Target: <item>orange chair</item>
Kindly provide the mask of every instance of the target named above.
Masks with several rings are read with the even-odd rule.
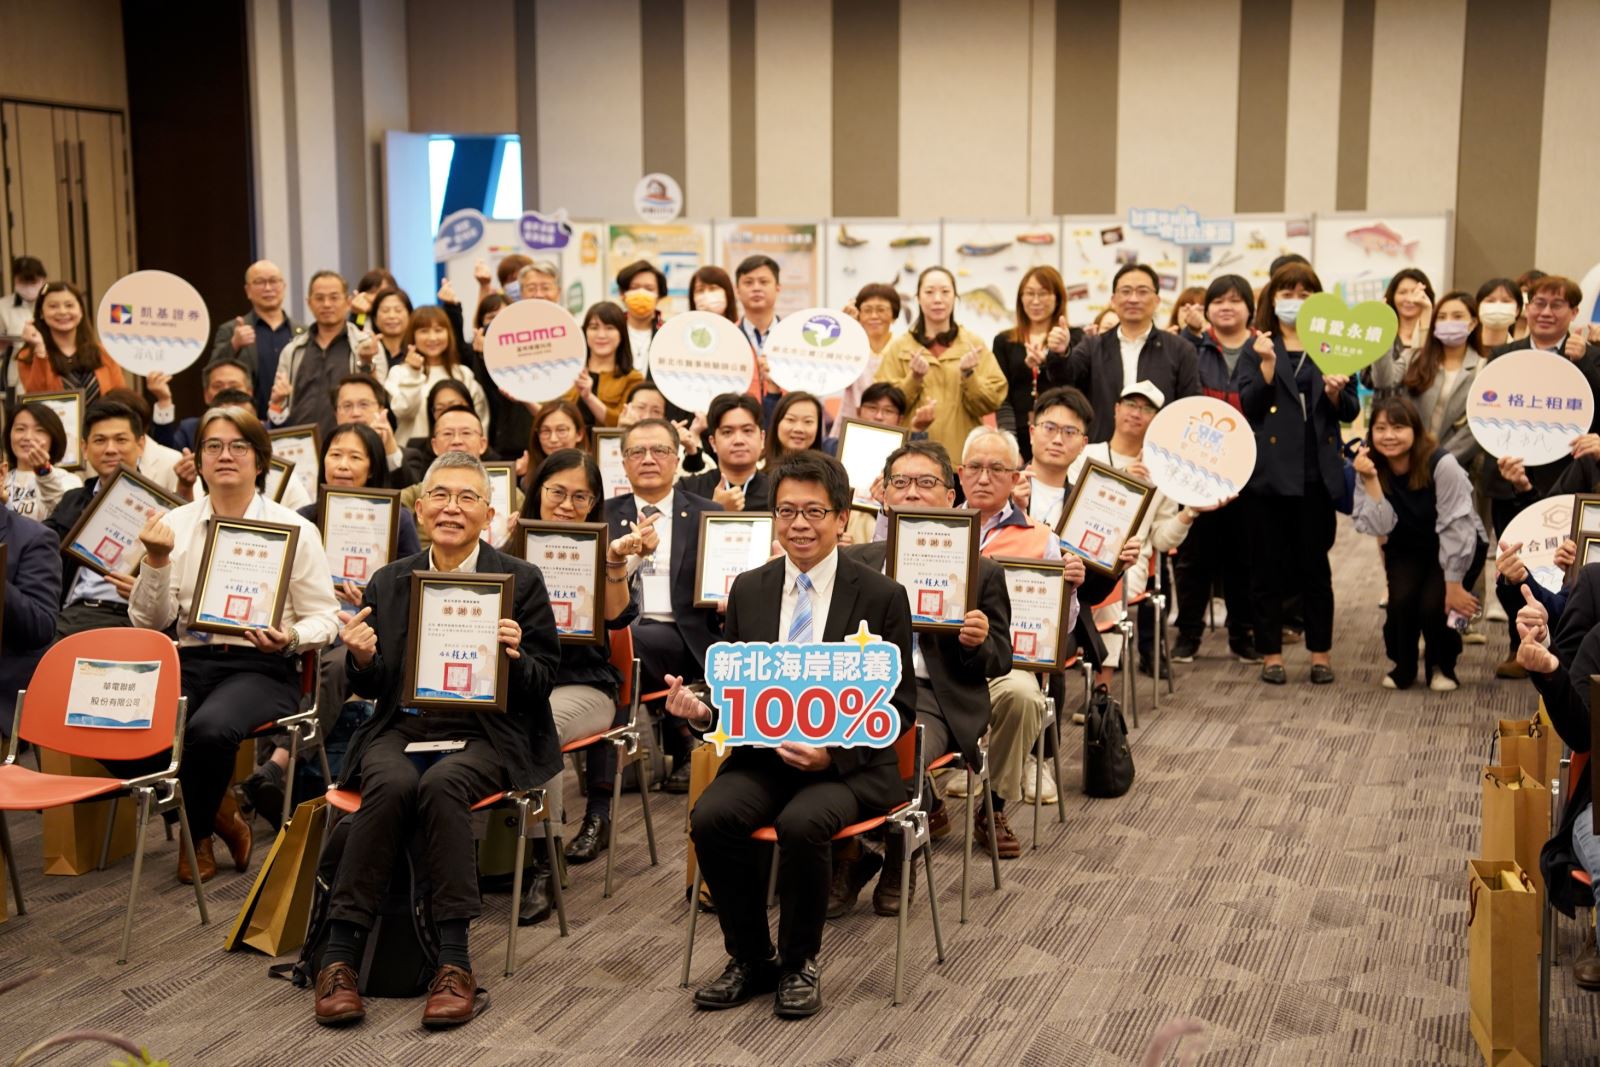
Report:
[[[279,826],[287,826],[293,811],[293,800],[296,764],[301,746],[314,747],[320,760],[324,782],[331,783],[333,779],[325,749],[323,736],[318,721],[318,700],[321,676],[321,650],[312,650],[301,654],[301,700],[302,710],[264,724],[253,731],[253,736],[287,733],[289,741],[289,761],[285,776],[284,803]]]
[[[927,765],[930,773],[953,765],[959,760],[965,772],[967,801],[964,816],[964,836],[962,870],[960,924],[967,922],[969,903],[969,882],[975,819],[974,788],[981,790],[982,803],[991,827],[993,818],[991,782],[987,735],[979,739],[980,766],[976,773],[959,751],[943,754]],[[1002,888],[996,836],[991,832],[988,837],[994,887],[997,892]]]
[[[150,813],[176,809],[182,847],[191,871],[198,870],[177,773],[180,764],[188,701],[181,694],[181,670],[173,640],[156,631],[123,627],[90,630],[62,639],[47,652],[35,670],[29,689],[19,691],[6,757],[0,768],[0,844],[11,870],[18,915],[26,913],[4,811],[42,810],[87,801],[130,796],[138,801],[132,876],[117,963],[126,963]],[[108,729],[68,725],[68,700],[77,659],[159,663],[156,697],[149,726],[141,729]],[[20,741],[70,755],[102,760],[129,760],[149,757],[170,749],[170,763],[163,771],[130,779],[43,774],[17,764]],[[201,924],[209,922],[201,881],[197,876],[193,883]],[[104,866],[107,847],[103,847],[100,866]]]
[[[651,865],[656,867],[658,860],[649,802],[649,752],[640,745],[644,725],[641,718],[643,704],[639,696],[639,662],[633,655],[632,630],[624,628],[610,631],[610,660],[623,678],[617,699],[618,706],[629,710],[629,721],[624,725],[566,743],[560,747],[564,756],[601,743],[611,743],[618,759],[613,782],[612,815],[608,830],[607,853],[603,897],[609,899],[611,892],[618,816],[620,812],[622,787],[625,768],[630,765],[638,766],[638,785]],[[564,862],[560,873],[564,884],[566,875]]]
[[[916,786],[913,798],[885,815],[871,818],[844,827],[833,836],[834,842],[856,837],[882,827],[888,832],[903,835],[901,887],[910,887],[912,855],[921,850],[925,866],[926,895],[930,905],[938,960],[942,964],[945,960],[931,860],[931,840],[928,828],[928,814],[922,810],[926,762],[924,754],[924,727],[919,723],[913,730],[903,733],[895,744],[902,780],[915,780]],[[694,884],[689,897],[689,919],[680,987],[687,987],[690,976],[702,875],[697,865]],[[893,1004],[897,1007],[903,999],[903,951],[910,901],[904,899],[898,913]],[[771,872],[769,876],[769,906],[778,871],[777,834],[775,827],[768,826],[754,830],[752,839],[774,844]]]
[[[1549,1050],[1550,992],[1553,965],[1557,962],[1556,941],[1555,910],[1551,904],[1548,891],[1543,895],[1542,946],[1540,965],[1540,990],[1541,1049]],[[1589,760],[1589,753],[1574,753],[1564,748],[1561,764],[1565,774],[1551,783],[1551,835],[1559,828],[1563,810],[1562,797],[1573,790]],[[1571,872],[1574,881],[1586,887],[1592,887],[1592,878],[1582,867],[1574,867]]]

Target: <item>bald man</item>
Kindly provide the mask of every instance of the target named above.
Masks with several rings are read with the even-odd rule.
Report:
[[[281,351],[296,334],[302,332],[305,327],[294,324],[284,309],[286,281],[282,272],[272,261],[260,260],[246,270],[244,290],[251,309],[247,314],[221,321],[218,326],[208,365],[224,360],[235,360],[245,365],[253,374],[255,407],[260,418],[266,419],[269,399]]]

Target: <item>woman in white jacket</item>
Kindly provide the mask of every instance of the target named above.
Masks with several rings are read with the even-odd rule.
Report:
[[[398,441],[428,436],[427,392],[435,382],[448,378],[461,382],[471,395],[473,406],[488,434],[490,413],[486,394],[471,369],[461,363],[450,322],[443,310],[433,306],[423,306],[413,313],[402,343],[403,361],[394,365],[385,381],[393,412],[399,424],[395,434]]]

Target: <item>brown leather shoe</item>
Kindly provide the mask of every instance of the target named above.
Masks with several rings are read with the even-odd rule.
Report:
[[[1022,850],[1020,842],[1010,828],[1003,811],[995,811],[994,816],[995,840],[997,853],[1000,859],[1014,859],[1020,857]],[[981,811],[974,818],[974,840],[978,848],[987,852],[989,845],[989,821]]]
[[[212,837],[209,835],[195,842],[196,865],[198,866],[202,883],[211,880],[217,872],[213,851]],[[178,861],[177,876],[180,882],[187,884],[193,884],[193,877],[188,865],[186,852],[180,845],[178,852]]]
[[[250,825],[242,816],[232,792],[227,792],[214,818],[213,827],[216,834],[220,836],[228,849],[236,870],[242,872],[247,870],[253,845],[253,835]]]
[[[901,897],[914,898],[917,873],[915,856],[910,867],[910,893],[902,894],[901,867],[903,844],[896,832],[888,845],[882,874],[875,887],[873,895],[873,908],[877,915],[890,917],[898,916],[903,902]]]
[[[447,964],[441,967],[430,985],[428,997],[422,1019],[422,1026],[431,1029],[442,1029],[461,1025],[473,1019],[487,1007],[489,998],[486,991],[477,987],[471,973],[457,966]]]
[[[947,806],[943,798],[939,798],[935,806],[929,813],[929,833],[932,838],[937,839],[947,836],[951,831],[950,821]]]
[[[1586,943],[1572,965],[1572,974],[1575,982],[1580,988],[1591,991],[1600,991],[1600,955],[1596,949],[1595,935],[1592,929],[1586,936]]]
[[[358,978],[354,969],[346,963],[336,962],[324,967],[316,976],[314,1009],[316,1021],[324,1026],[337,1026],[359,1021],[364,1018],[364,1007],[358,991]]]

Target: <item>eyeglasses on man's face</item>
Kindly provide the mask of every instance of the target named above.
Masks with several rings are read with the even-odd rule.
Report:
[[[1061,424],[1051,421],[1043,421],[1035,423],[1034,429],[1048,440],[1059,437],[1069,442],[1084,435],[1084,431],[1078,427]]]
[[[960,471],[976,480],[981,480],[986,477],[997,480],[1015,472],[1016,468],[996,463],[963,463]]]
[[[901,474],[891,475],[887,480],[890,487],[896,490],[904,490],[914,484],[921,490],[930,491],[943,487],[948,488],[947,484],[940,476],[930,475],[913,476]]]
[[[469,510],[486,503],[485,498],[476,491],[469,489],[455,491],[442,487],[436,487],[423,493],[423,498],[435,507],[444,508],[453,503],[463,510]]]
[[[631,446],[623,450],[623,458],[629,460],[640,460],[648,454],[662,460],[676,454],[676,447],[666,444],[646,445]]]
[[[792,505],[779,505],[774,510],[774,514],[779,522],[787,524],[793,522],[799,517],[803,516],[810,523],[820,523],[829,515],[838,510],[816,505],[810,505],[798,508]]]
[[[236,459],[241,459],[253,452],[253,447],[250,442],[242,438],[225,441],[214,438],[203,441],[200,447],[202,455],[209,457],[217,457],[226,449],[230,456]]]

